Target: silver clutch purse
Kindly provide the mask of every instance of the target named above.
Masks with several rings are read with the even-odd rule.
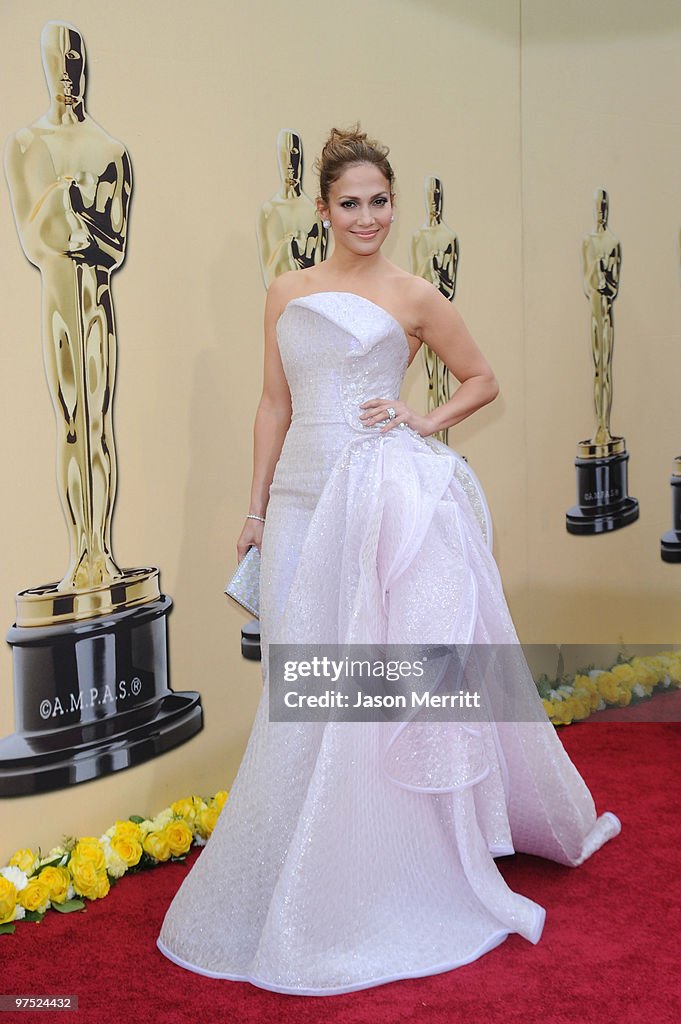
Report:
[[[260,557],[260,553],[257,547],[251,546],[240,562],[234,574],[226,586],[224,593],[256,617],[259,616]]]

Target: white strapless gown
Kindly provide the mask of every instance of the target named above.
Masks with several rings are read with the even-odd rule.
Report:
[[[609,811],[597,818],[593,799],[545,715],[518,642],[491,550],[491,526],[483,492],[468,463],[446,446],[399,427],[383,435],[359,421],[360,403],[371,397],[397,398],[409,357],[405,333],[390,313],[352,292],[323,292],[290,301],[278,322],[278,340],[293,402],[292,420],[273,479],[262,546],[261,617],[264,687],[244,757],[213,835],[171,903],[157,943],[164,954],[182,966],[213,977],[242,980],[283,993],[326,995],[449,970],[475,959],[515,932],[536,944],[542,932],[545,909],[506,886],[493,858],[521,851],[577,866],[620,830],[620,820]],[[540,709],[537,721],[418,726],[381,722],[269,722],[267,645],[275,641],[309,643],[462,643],[510,645],[521,654],[506,686]]]

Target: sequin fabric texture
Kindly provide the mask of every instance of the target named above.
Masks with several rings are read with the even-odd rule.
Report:
[[[490,516],[481,486],[467,463],[449,448],[408,428],[382,434],[359,421],[360,403],[371,397],[397,398],[408,361],[408,344],[401,326],[384,309],[353,293],[323,292],[290,301],[277,324],[281,356],[292,395],[293,415],[272,483],[263,540],[260,594],[263,690],[245,754],[214,833],[168,909],[158,941],[160,950],[181,966],[214,977],[246,981],[278,992],[322,996],[449,970],[475,959],[515,932],[536,944],[544,927],[545,909],[507,886],[493,858],[522,851],[576,867],[621,830],[618,818],[609,811],[598,817],[591,794],[544,714],[511,620],[492,553]],[[268,647],[272,643],[436,643],[509,645],[502,683],[509,696],[519,695],[536,711],[535,720],[479,723],[269,722]]]

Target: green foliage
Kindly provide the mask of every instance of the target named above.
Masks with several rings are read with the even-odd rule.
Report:
[[[86,909],[86,905],[84,901],[77,898],[73,898],[62,903],[51,902],[51,907],[60,913],[65,914]]]

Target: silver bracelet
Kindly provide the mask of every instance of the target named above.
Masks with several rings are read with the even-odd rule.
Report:
[[[256,514],[248,513],[245,518],[249,518],[254,519],[260,521],[264,523],[265,521],[265,517]]]

